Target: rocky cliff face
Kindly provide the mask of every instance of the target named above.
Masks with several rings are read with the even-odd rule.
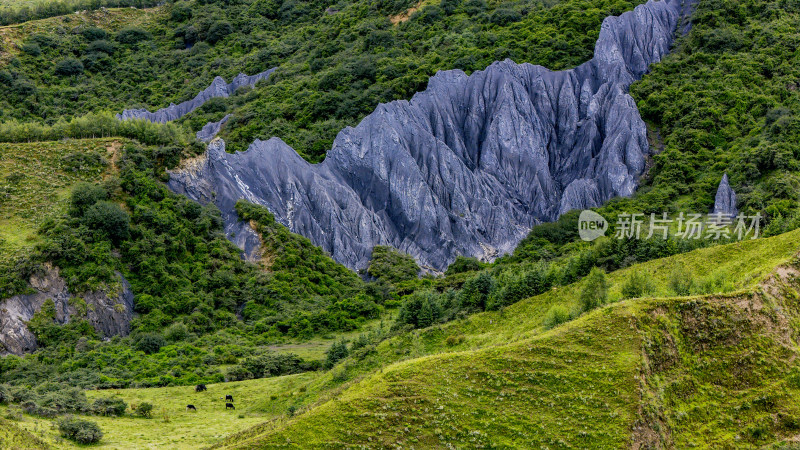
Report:
[[[238,88],[245,86],[252,86],[262,79],[267,79],[276,68],[272,68],[260,73],[250,76],[241,73],[234,78],[231,83],[226,83],[222,77],[216,77],[206,89],[197,94],[193,99],[177,104],[170,104],[170,106],[151,112],[145,109],[128,109],[115,116],[120,120],[137,119],[144,119],[153,122],[160,123],[164,123],[178,119],[187,114],[200,107],[207,101],[215,97],[228,97],[234,93]]]
[[[554,72],[539,66],[503,61],[468,76],[458,70],[440,72],[430,79],[427,89],[409,100],[381,104],[355,128],[345,128],[337,137],[324,162],[312,166],[278,138],[254,142],[245,153],[227,154],[220,139],[210,144],[205,158],[188,169],[173,172],[169,187],[203,202],[213,202],[222,210],[229,229],[241,230],[232,207],[241,198],[267,206],[281,223],[328,251],[336,260],[355,270],[366,266],[374,245],[391,245],[414,256],[425,267],[442,271],[459,253],[487,260],[512,250],[536,222],[553,220],[568,210],[597,206],[615,196],[631,196],[643,171],[648,148],[646,129],[627,88],[668,52],[684,6],[680,0],[651,1],[630,12],[604,20],[593,59],[572,70]],[[249,251],[247,239],[236,235],[241,247]]]
[[[737,216],[738,212],[736,204],[737,200],[735,191],[730,186],[727,174],[724,174],[719,185],[715,198],[715,203],[712,212],[714,214],[723,214],[732,217]]]
[[[85,305],[75,301],[76,297],[69,293],[64,279],[60,277],[57,269],[49,268],[44,274],[32,277],[30,281],[31,286],[36,292],[31,294],[19,295],[0,301],[0,355],[12,353],[19,355],[35,350],[37,346],[35,337],[25,325],[48,299],[53,300],[56,310],[56,321],[62,325],[74,318],[80,318],[88,320],[101,336],[127,335],[130,330],[129,324],[133,314],[133,294],[127,281],[121,276],[121,292],[110,295],[102,291],[86,293],[80,296]]]

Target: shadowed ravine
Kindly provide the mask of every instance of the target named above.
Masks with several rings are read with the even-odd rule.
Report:
[[[259,242],[247,225],[238,221],[233,207],[242,198],[268,207],[277,220],[330,253],[336,260],[353,269],[365,268],[374,245],[390,245],[410,254],[428,269],[442,270],[459,254],[490,260],[513,249],[535,223],[553,220],[568,210],[598,206],[615,196],[632,196],[649,151],[645,125],[627,88],[668,52],[685,6],[680,0],[651,1],[617,17],[608,17],[602,24],[593,59],[571,70],[554,72],[540,66],[503,61],[468,76],[459,70],[443,71],[431,78],[427,89],[409,100],[381,104],[355,128],[342,129],[322,164],[309,164],[279,138],[253,142],[247,151],[228,155],[221,140],[212,140],[204,157],[173,173],[169,185],[175,191],[202,202],[213,202],[223,211],[228,235],[250,255]]]

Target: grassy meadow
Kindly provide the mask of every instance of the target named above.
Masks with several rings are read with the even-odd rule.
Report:
[[[123,399],[130,407],[146,402],[155,405],[150,418],[138,417],[129,410],[125,417],[86,416],[86,418],[99,424],[104,434],[102,441],[91,448],[116,449],[158,449],[162,448],[189,449],[199,448],[221,440],[230,434],[284,415],[302,386],[315,373],[307,373],[282,377],[207,385],[208,391],[198,393],[190,386],[160,388],[86,391],[90,400],[101,397],[117,397]],[[81,447],[59,437],[59,433],[52,420],[37,418],[25,415],[22,421],[10,423],[53,446],[61,448],[76,448]],[[233,395],[236,410],[225,410],[225,394]],[[186,410],[187,404],[194,404],[197,412]]]

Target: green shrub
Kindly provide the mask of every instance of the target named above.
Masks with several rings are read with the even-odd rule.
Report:
[[[483,265],[475,258],[462,256],[460,255],[456,257],[455,261],[448,266],[444,274],[450,276],[460,273],[472,271],[478,271],[482,269]]]
[[[91,410],[94,414],[106,416],[123,416],[127,408],[127,403],[119,398],[100,398],[95,400],[91,406]]]
[[[184,2],[179,3],[174,3],[170,15],[171,19],[176,22],[184,22],[192,17],[192,7],[188,4]]]
[[[465,338],[461,335],[455,336],[456,335],[451,335],[447,337],[445,342],[448,347],[453,347],[460,344],[464,342]]]
[[[597,267],[593,267],[587,276],[580,294],[579,300],[581,311],[590,311],[606,303],[608,298],[608,285],[605,272]]]
[[[551,288],[552,284],[552,275],[548,266],[540,264],[523,271],[518,274],[510,276],[499,283],[502,287],[498,291],[491,299],[487,309],[492,310],[496,310],[532,296],[542,294]]]
[[[220,41],[233,32],[233,27],[229,22],[225,21],[218,21],[211,25],[207,33],[206,37],[206,41],[213,44]]]
[[[495,279],[487,272],[481,272],[481,273],[465,282],[459,295],[460,303],[465,310],[472,311],[480,311],[485,310],[489,302],[490,296],[497,287]]]
[[[80,74],[84,71],[84,67],[81,61],[75,58],[65,58],[57,63],[55,67],[55,74],[62,76],[71,76]]]
[[[411,325],[415,328],[424,328],[432,325],[440,319],[443,313],[442,308],[435,293],[428,291],[423,292],[416,292],[406,297],[401,307],[398,318],[398,322]]]
[[[334,367],[336,363],[345,358],[349,355],[349,353],[346,342],[343,338],[342,340],[338,341],[331,345],[331,346],[326,353],[326,358],[324,366],[326,369],[330,369]]]
[[[183,341],[189,337],[189,332],[188,328],[183,322],[178,322],[171,325],[164,330],[164,336],[167,341],[174,342]]]
[[[108,33],[104,30],[100,28],[94,27],[89,27],[82,30],[81,34],[87,41],[91,41],[104,40],[108,38]]]
[[[4,384],[0,384],[0,404],[6,404],[12,401],[11,393],[10,392],[8,387]]]
[[[87,48],[87,52],[94,53],[101,52],[110,55],[114,53],[114,48],[113,44],[108,41],[104,40],[98,40],[90,43]]]
[[[63,437],[77,442],[81,444],[92,444],[100,441],[103,435],[99,426],[95,423],[90,421],[72,417],[66,417],[58,422],[59,429]]]
[[[136,44],[140,42],[152,39],[152,37],[149,32],[140,28],[134,27],[129,27],[121,30],[117,33],[116,40],[123,44]]]
[[[372,257],[368,269],[368,274],[374,278],[392,283],[415,279],[418,275],[420,269],[415,260],[410,256],[388,246],[374,246],[372,253]]]
[[[87,209],[83,217],[84,223],[91,229],[99,232],[106,236],[113,242],[117,243],[128,237],[130,229],[130,217],[128,213],[121,208],[118,204],[107,201],[99,201]]]
[[[522,16],[520,12],[513,9],[507,8],[498,8],[491,14],[490,18],[490,22],[500,26],[504,26],[510,23],[517,22],[521,20]]]
[[[695,283],[692,275],[683,265],[679,265],[670,273],[668,281],[669,288],[677,295],[682,296],[687,296],[692,294],[695,288]]]
[[[645,273],[637,271],[632,271],[628,276],[622,286],[621,291],[624,299],[633,298],[637,298],[653,292],[655,288]]]
[[[38,44],[32,43],[26,43],[21,46],[21,51],[29,55],[36,57],[36,56],[40,56],[42,52],[41,48]]]
[[[544,324],[546,329],[551,329],[557,326],[570,320],[570,312],[565,306],[561,305],[554,305],[549,308],[546,314],[544,320]]]
[[[226,381],[239,381],[253,379],[256,377],[251,372],[244,367],[240,365],[236,365],[229,368],[226,373]]]
[[[70,204],[69,213],[74,217],[80,217],[84,215],[87,209],[99,201],[108,199],[108,192],[102,187],[98,185],[89,183],[81,182],[74,187],[71,193],[70,200]]]
[[[733,282],[726,270],[718,270],[700,279],[697,283],[700,293],[705,294],[710,294],[732,290],[734,286]]]
[[[134,341],[134,345],[136,349],[142,351],[147,354],[157,353],[166,343],[165,339],[158,333],[152,332],[147,333],[143,333],[137,336]]]
[[[151,417],[151,413],[153,409],[153,405],[149,403],[145,402],[143,402],[136,407],[136,413],[141,416],[144,417],[149,418]]]

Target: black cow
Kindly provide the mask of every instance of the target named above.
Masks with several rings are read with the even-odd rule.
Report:
[[[231,395],[226,395],[225,398],[226,402],[227,401],[233,402],[234,400],[233,401],[233,396]]]
[[[226,410],[229,409],[234,409],[235,411],[235,406],[231,403],[226,403]]]
[[[194,405],[190,404],[186,406],[188,412],[188,410],[190,410],[197,411],[196,407]]]
[[[202,392],[207,390],[207,389],[206,385],[202,384],[198,384],[195,388],[196,392]]]

